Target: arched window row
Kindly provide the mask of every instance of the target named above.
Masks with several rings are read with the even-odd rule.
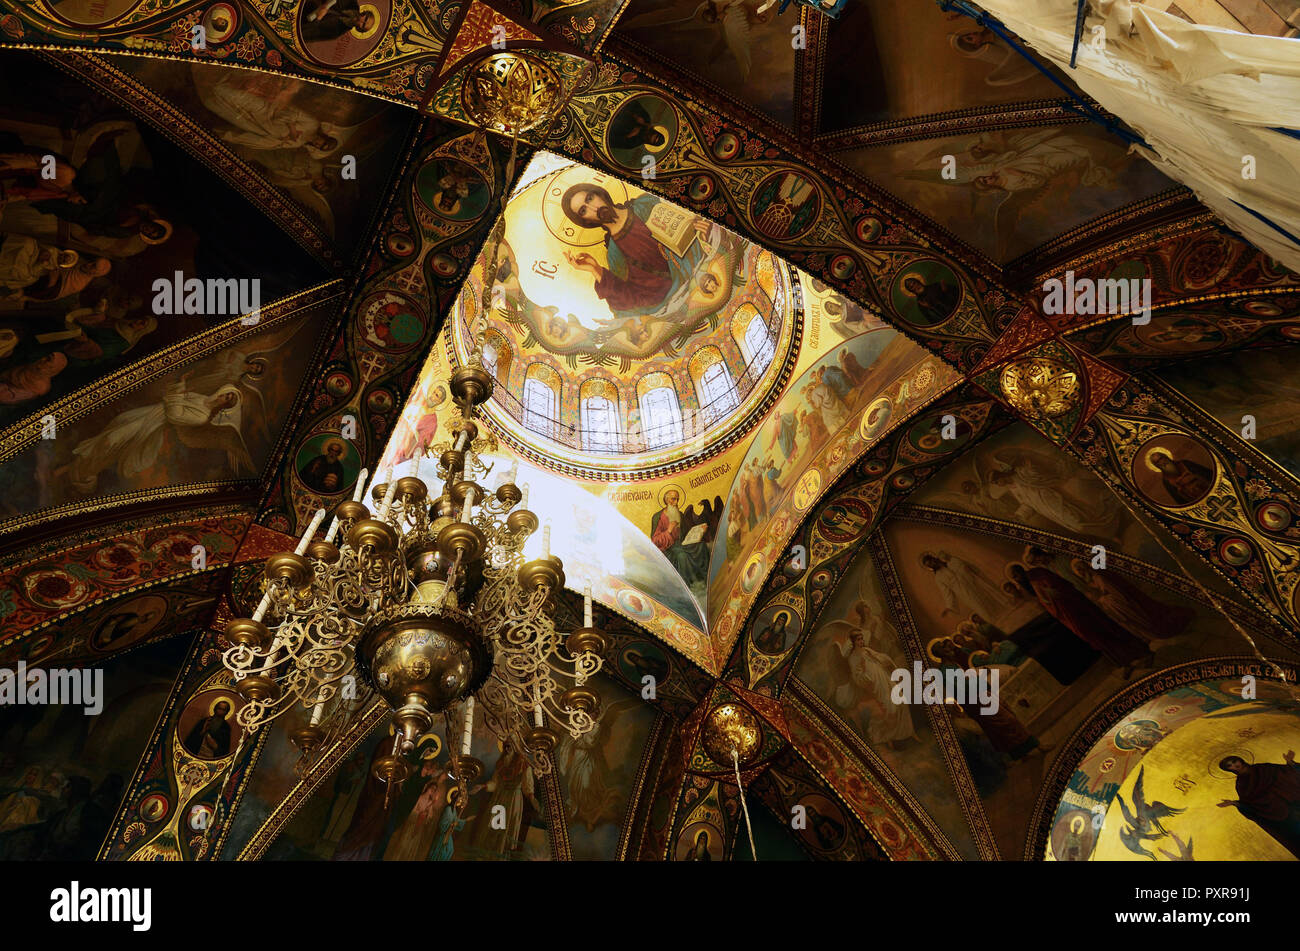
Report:
[[[561,423],[564,383],[558,371],[544,363],[531,363],[525,372],[522,398],[512,412],[527,429],[581,450],[602,453],[633,452],[669,448],[697,435],[735,411],[774,358],[775,340],[762,315],[749,304],[749,313],[738,314],[731,324],[734,336],[748,366],[738,381],[719,347],[708,343],[691,353],[686,369],[699,409],[683,409],[681,384],[665,371],[652,372],[638,379],[635,394],[626,394],[613,380],[595,376],[581,382],[577,393],[578,425]],[[502,385],[506,381],[511,353],[505,339],[490,332],[483,349],[483,364]],[[505,403],[516,402],[507,393]]]

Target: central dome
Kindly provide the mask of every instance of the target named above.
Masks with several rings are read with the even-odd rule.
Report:
[[[487,420],[511,446],[541,464],[594,477],[627,479],[629,471],[645,475],[674,469],[731,445],[759,420],[792,366],[798,319],[796,277],[777,257],[687,210],[585,166],[544,155],[542,172],[516,191],[506,207],[504,236],[494,270],[488,241],[458,299],[452,323],[451,361],[464,364],[472,350],[476,329],[484,332],[484,364],[497,381],[493,398],[483,407]]]

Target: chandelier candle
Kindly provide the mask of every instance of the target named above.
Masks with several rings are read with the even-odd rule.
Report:
[[[469,756],[471,751],[471,741],[473,725],[474,711],[474,697],[471,695],[467,697],[465,704],[465,713],[464,726],[462,738],[461,751],[461,756]]]
[[[589,628],[593,627],[592,585],[588,582],[584,587],[584,627]]]
[[[394,469],[393,465],[389,465],[385,471],[386,489],[381,505],[379,516],[381,520],[387,520],[396,490],[396,481],[393,479]]]
[[[356,488],[351,501],[355,503],[359,503],[363,494],[367,476],[369,474],[368,469],[363,468],[358,475],[356,483]],[[333,543],[341,524],[340,518],[336,515],[325,538],[326,542]]]
[[[322,508],[317,510],[302,537],[294,553],[300,555],[305,554],[308,545],[312,539],[326,515],[326,510]]]

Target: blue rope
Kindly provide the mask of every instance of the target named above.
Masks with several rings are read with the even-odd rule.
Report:
[[[1143,138],[1127,129],[1120,127],[1115,120],[1101,113],[1089,104],[1072,89],[1059,79],[1012,36],[1000,22],[985,12],[976,8],[964,0],[938,0],[939,7],[945,11],[954,10],[973,19],[980,25],[992,31],[1071,99],[1070,108],[1102,126],[1128,143],[1150,148]]]
[[[1070,68],[1076,68],[1077,56],[1085,22],[1088,8],[1088,0],[1078,0],[1074,37],[1070,61]]]
[[[1233,204],[1244,210],[1286,238],[1294,244],[1300,247],[1300,239],[1267,217],[1239,202],[1233,200]]]

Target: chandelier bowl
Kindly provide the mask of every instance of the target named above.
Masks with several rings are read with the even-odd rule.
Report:
[[[492,657],[487,645],[474,630],[471,617],[454,608],[417,602],[392,606],[378,612],[366,626],[357,647],[358,667],[371,686],[396,710],[413,705],[421,706],[431,715],[440,712],[478,690],[486,680],[492,666]]]

